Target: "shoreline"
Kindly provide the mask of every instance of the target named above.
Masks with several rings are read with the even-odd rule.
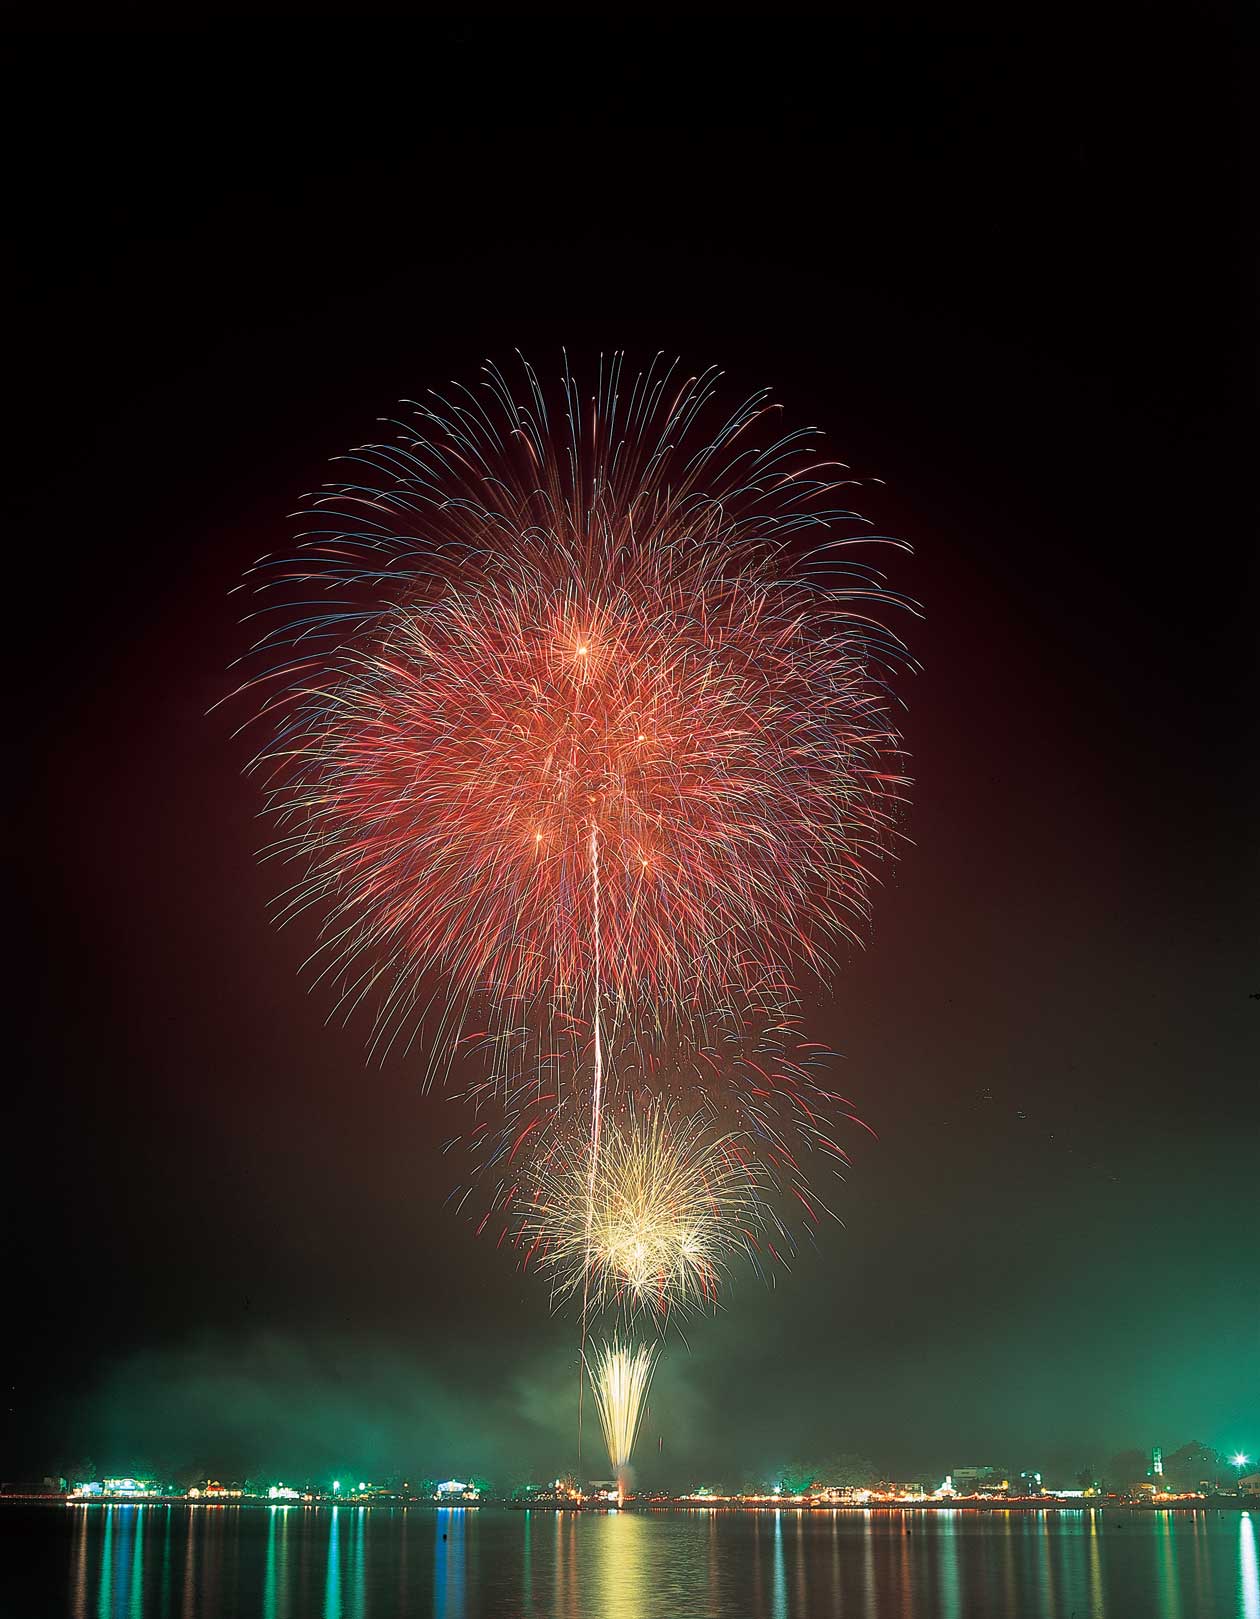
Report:
[[[1138,1502],[1101,1499],[1074,1501],[1022,1497],[1008,1502],[993,1500],[852,1503],[762,1502],[631,1501],[620,1507],[611,1504],[495,1501],[443,1504],[424,1499],[385,1501],[273,1501],[264,1499],[221,1501],[190,1500],[183,1496],[85,1498],[62,1494],[0,1494],[0,1506],[93,1507],[182,1507],[192,1510],[287,1510],[318,1511],[339,1508],[384,1511],[447,1511],[474,1512],[485,1510],[592,1513],[764,1513],[768,1512],[868,1514],[969,1513],[979,1515],[1046,1512],[1147,1514],[1162,1512],[1260,1512],[1260,1499],[1231,1496],[1152,1502]]]

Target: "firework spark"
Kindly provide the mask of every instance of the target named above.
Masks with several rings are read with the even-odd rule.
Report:
[[[631,1345],[614,1337],[599,1348],[586,1364],[611,1465],[618,1483],[619,1497],[624,1500],[630,1463],[653,1373],[656,1348],[654,1344]]]
[[[322,919],[314,963],[347,1011],[369,1002],[379,1049],[413,1038],[434,995],[461,1027],[484,998],[488,1026],[501,1031],[540,1003],[593,1022],[604,997],[645,1032],[737,1000],[788,1003],[800,971],[824,971],[837,942],[859,936],[879,859],[889,852],[905,779],[885,681],[903,649],[878,616],[895,598],[852,554],[863,520],[837,503],[845,469],[815,456],[812,433],[767,434],[773,408],[761,394],[707,426],[717,374],[681,381],[657,364],[631,382],[618,357],[603,368],[594,397],[582,398],[566,370],[555,425],[532,369],[523,403],[491,367],[482,387],[419,406],[393,439],[354,451],[352,476],[309,497],[293,554],[261,559],[252,571],[262,671],[246,679],[270,736],[253,759],[280,834],[271,852],[298,870],[277,908],[283,920],[310,909]],[[597,991],[591,870],[597,850],[602,901],[602,981]],[[454,1049],[441,1028],[433,1049]]]
[[[703,1118],[677,1118],[667,1104],[656,1103],[643,1116],[633,1109],[604,1123],[599,1154],[593,1158],[589,1136],[558,1133],[536,1153],[517,1212],[516,1242],[550,1280],[558,1300],[581,1292],[591,1311],[619,1306],[630,1317],[642,1311],[660,1315],[715,1306],[719,1285],[734,1258],[753,1255],[770,1212],[761,1192],[762,1171],[747,1142],[733,1135],[713,1139]]]

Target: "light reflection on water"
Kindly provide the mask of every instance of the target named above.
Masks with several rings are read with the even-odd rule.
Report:
[[[464,1531],[467,1514],[464,1510],[440,1508],[434,1512],[436,1538],[433,1586],[433,1613],[440,1619],[457,1619],[465,1613],[465,1548]],[[356,1613],[350,1619],[361,1619]]]
[[[341,1619],[340,1546],[340,1507],[332,1506],[329,1515],[328,1547],[323,1614],[325,1619]]]
[[[1260,1564],[1254,1515],[1216,1512],[803,1511],[570,1514],[487,1509],[241,1508],[116,1505],[4,1509],[0,1524],[30,1531],[6,1534],[0,1612],[91,1619],[222,1619],[241,1614],[267,1619],[386,1619],[406,1615],[469,1619],[487,1612],[525,1619],[674,1619],[681,1615],[790,1619],[837,1613],[858,1619],[1126,1619],[1137,1612],[1155,1619],[1260,1619]],[[23,1598],[11,1604],[4,1594],[10,1584]]]
[[[1254,1519],[1250,1514],[1242,1514],[1240,1521],[1239,1549],[1240,1585],[1240,1609],[1245,1619],[1260,1619],[1260,1571],[1257,1564],[1257,1552]]]
[[[942,1619],[961,1619],[960,1578],[958,1562],[958,1540],[954,1533],[956,1512],[950,1510],[939,1526],[946,1532],[941,1535],[938,1562],[940,1570],[940,1581],[943,1597],[941,1609]]]
[[[1176,1560],[1176,1540],[1170,1520],[1171,1514],[1161,1514],[1161,1541],[1160,1586],[1162,1611],[1171,1619],[1182,1619]]]

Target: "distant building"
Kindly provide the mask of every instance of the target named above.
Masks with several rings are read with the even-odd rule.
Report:
[[[1260,1495],[1260,1470],[1248,1475],[1242,1476],[1239,1481],[1239,1487],[1243,1493],[1248,1494]]]
[[[950,1476],[953,1492],[958,1495],[989,1494],[1006,1493],[1009,1489],[1009,1480],[999,1475],[993,1465],[955,1467]]]
[[[480,1493],[475,1485],[457,1480],[447,1480],[438,1484],[433,1498],[440,1503],[449,1504],[466,1501],[475,1501],[479,1499]]]
[[[151,1479],[141,1479],[130,1477],[113,1477],[102,1480],[104,1494],[130,1497],[156,1495],[161,1493],[159,1482]]]

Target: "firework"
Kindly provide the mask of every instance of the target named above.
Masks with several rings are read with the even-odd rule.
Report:
[[[811,1243],[820,1225],[834,1216],[826,1184],[846,1178],[851,1160],[842,1139],[855,1127],[873,1133],[829,1078],[833,1055],[826,1046],[807,1039],[797,1020],[713,1016],[703,1045],[688,1025],[646,1043],[628,1022],[611,1029],[607,1061],[610,1083],[602,1109],[615,1135],[614,1160],[630,1165],[628,1126],[642,1143],[648,1120],[680,1149],[712,1157],[705,1171],[721,1193],[707,1231],[733,1233],[719,1241],[718,1283],[744,1255],[758,1275],[791,1266],[802,1239]],[[573,1195],[590,1161],[589,1121],[584,1121],[581,1064],[588,1056],[582,1043],[553,1037],[560,1031],[519,1028],[499,1039],[470,1043],[465,1065],[482,1071],[461,1093],[470,1124],[445,1144],[469,1161],[469,1177],[451,1193],[452,1204],[472,1208],[479,1233],[487,1233],[552,1282],[554,1304],[567,1303],[579,1261]],[[616,1295],[634,1312],[653,1303],[646,1290],[619,1289],[596,1256],[588,1275],[599,1308]],[[510,1086],[498,1079],[506,1048],[515,1058]],[[675,1286],[658,1303],[664,1314],[675,1307]],[[703,1304],[704,1290],[695,1290],[691,1302]],[[558,1222],[564,1240],[553,1244]],[[724,1207],[738,1217],[721,1220]]]
[[[517,1213],[516,1243],[550,1280],[556,1300],[581,1293],[590,1311],[619,1306],[628,1316],[653,1311],[663,1318],[674,1312],[715,1306],[719,1284],[734,1257],[755,1254],[758,1236],[770,1215],[761,1193],[762,1170],[746,1141],[733,1135],[712,1139],[703,1118],[678,1118],[666,1104],[656,1103],[642,1116],[635,1110],[605,1120],[599,1152],[593,1161],[589,1134],[558,1132],[535,1153]]]
[[[582,1352],[622,1493],[656,1350],[613,1339],[587,1361],[588,1312],[670,1313],[713,1304],[731,1260],[793,1241],[773,1200],[781,1193],[818,1221],[798,1147],[845,1162],[835,1125],[852,1108],[817,1078],[819,1050],[796,1034],[797,985],[861,935],[880,861],[892,853],[906,780],[888,682],[905,649],[883,620],[899,599],[854,549],[879,539],[847,504],[845,467],[821,457],[813,430],[782,432],[764,392],[715,415],[716,372],[684,379],[658,361],[632,379],[615,355],[584,397],[567,371],[551,403],[528,365],[520,399],[492,366],[477,389],[436,396],[344,459],[346,474],[305,499],[292,551],[260,559],[247,578],[256,635],[242,682],[263,737],[251,762],[277,830],[268,855],[291,873],[276,905],[278,920],[319,919],[310,965],[346,1017],[365,1006],[380,1056],[427,1031],[433,1067],[482,1050],[489,1070],[471,1085],[473,1155],[503,1229],[561,1299],[581,1293]]]
[[[587,1368],[611,1465],[618,1483],[619,1495],[624,1499],[630,1462],[652,1377],[656,1348],[655,1344],[642,1344],[635,1347],[614,1337],[596,1351]]]
[[[769,432],[773,408],[762,393],[710,423],[716,373],[681,381],[659,364],[630,381],[615,358],[584,399],[566,371],[555,414],[530,369],[523,403],[491,367],[481,388],[417,406],[394,438],[353,452],[349,477],[308,497],[295,550],[255,565],[258,670],[245,680],[269,735],[253,761],[280,832],[270,852],[296,869],[277,907],[282,920],[312,910],[322,925],[312,963],[346,1010],[369,1003],[379,1049],[413,1038],[433,997],[459,1028],[475,1013],[500,1034],[543,1007],[577,1016],[594,1035],[590,1071],[600,1083],[599,1016],[629,1016],[642,1036],[731,1003],[786,1005],[801,971],[825,971],[836,942],[859,936],[879,859],[890,850],[904,779],[885,681],[902,648],[878,615],[894,598],[849,549],[871,537],[839,499],[845,469],[818,457],[811,432]],[[438,1054],[455,1049],[446,1020],[431,1043]]]

